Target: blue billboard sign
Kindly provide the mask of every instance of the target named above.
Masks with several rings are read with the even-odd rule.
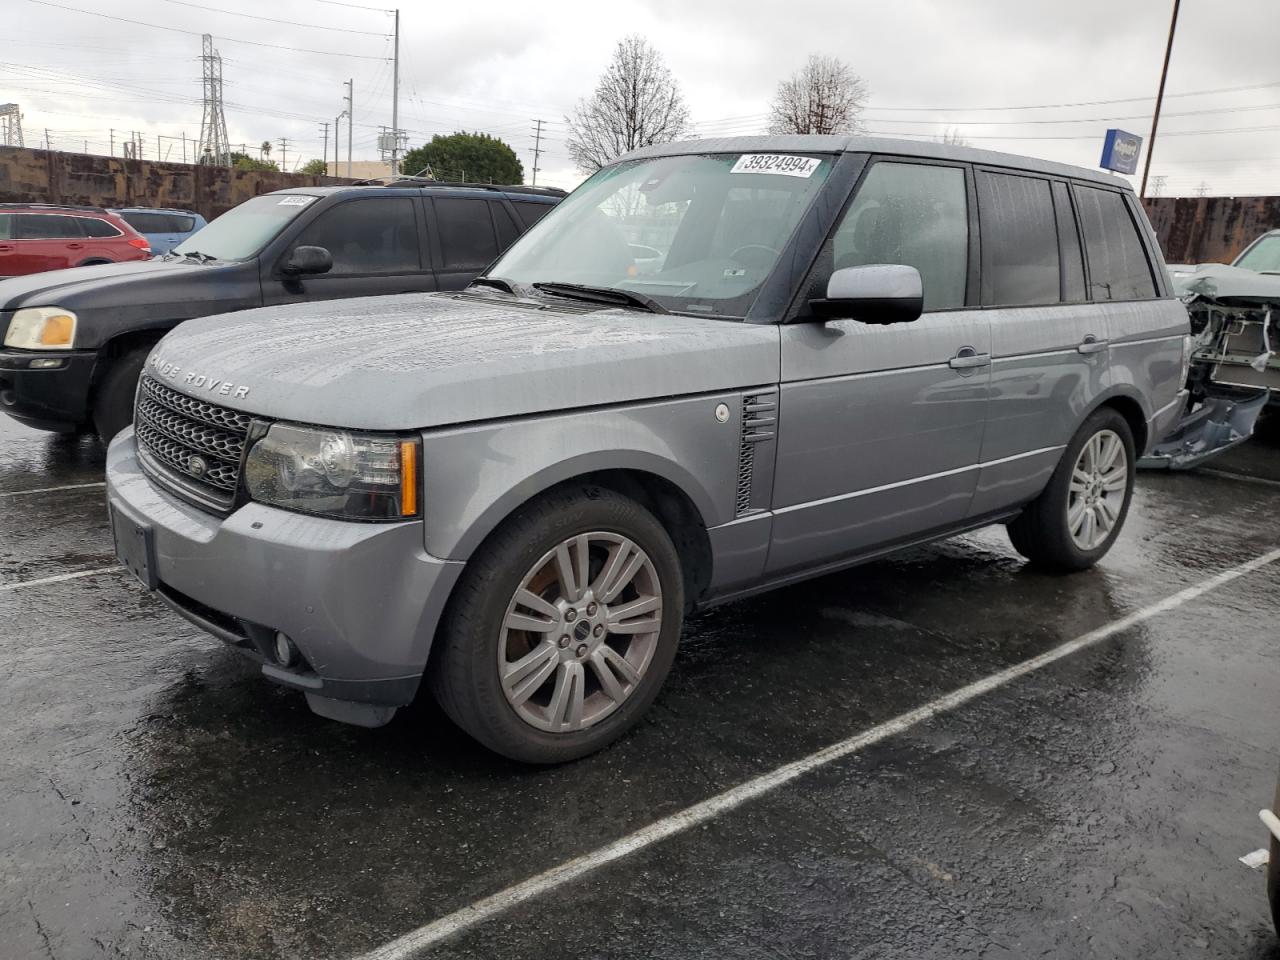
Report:
[[[1100,165],[1104,169],[1125,174],[1134,174],[1137,169],[1143,138],[1115,128],[1107,130]]]

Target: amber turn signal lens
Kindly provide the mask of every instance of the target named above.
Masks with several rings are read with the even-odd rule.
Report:
[[[54,315],[45,319],[40,335],[40,344],[47,346],[67,346],[71,344],[75,326],[73,318],[67,315]]]
[[[413,516],[417,514],[417,443],[413,441],[401,441],[400,450],[401,510],[403,516]]]

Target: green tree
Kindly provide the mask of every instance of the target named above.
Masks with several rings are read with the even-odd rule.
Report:
[[[300,169],[300,173],[308,175],[318,175],[322,176],[327,175],[327,162],[319,158],[315,158],[306,162]]]
[[[523,184],[523,167],[514,150],[502,140],[484,133],[468,133],[464,131],[447,136],[435,135],[429,143],[406,152],[401,163],[401,171],[407,175],[429,175],[438,180],[464,180],[478,183]]]
[[[234,169],[257,171],[278,171],[278,165],[273,161],[266,161],[251,157],[247,154],[237,151],[232,151],[230,155],[231,165]]]

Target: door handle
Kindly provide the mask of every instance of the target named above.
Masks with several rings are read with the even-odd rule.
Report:
[[[0,245],[0,252],[12,252],[14,248],[10,245]]]
[[[83,244],[79,243],[70,243],[67,245],[68,249],[76,250],[83,249]]]
[[[1098,353],[1106,350],[1109,345],[1109,341],[1104,339],[1100,340],[1093,335],[1088,335],[1084,339],[1076,348],[1079,354],[1086,355]]]
[[[964,347],[952,358],[948,362],[948,366],[953,369],[960,370],[970,369],[988,366],[991,362],[991,354],[978,354],[972,347]]]

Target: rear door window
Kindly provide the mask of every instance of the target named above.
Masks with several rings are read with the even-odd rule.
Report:
[[[968,264],[968,209],[964,168],[896,162],[878,162],[870,169],[832,239],[835,269],[866,264],[897,264],[913,266],[921,273],[925,311],[960,308],[965,305]]]
[[[1152,271],[1135,223],[1120,192],[1076,185],[1075,191],[1089,268],[1090,300],[1128,300],[1153,298],[1156,294]]]
[[[441,240],[443,261],[445,269],[484,269],[500,252],[487,200],[455,197],[435,197],[434,201],[435,213]]]
[[[1036,177],[979,171],[977,177],[982,269],[982,305],[1041,305],[1059,303],[1061,283],[1059,244],[1050,181]]]
[[[520,235],[521,230],[503,204],[496,201],[490,201],[490,209],[497,232],[497,236],[499,247],[504,250]]]
[[[78,239],[82,237],[76,218],[71,216],[46,214],[19,214],[15,216],[14,235],[13,239],[37,240],[42,239]]]
[[[7,240],[12,238],[13,223],[14,217],[9,214],[0,214],[0,240]]]
[[[77,218],[80,228],[86,237],[95,238],[111,238],[120,236],[121,232],[110,223],[104,220],[83,217]]]
[[[333,257],[333,267],[325,276],[387,274],[414,272],[420,270],[420,243],[413,199],[405,197],[364,198],[342,202],[322,213],[302,231],[294,242],[294,246],[309,245],[324,247]]]

